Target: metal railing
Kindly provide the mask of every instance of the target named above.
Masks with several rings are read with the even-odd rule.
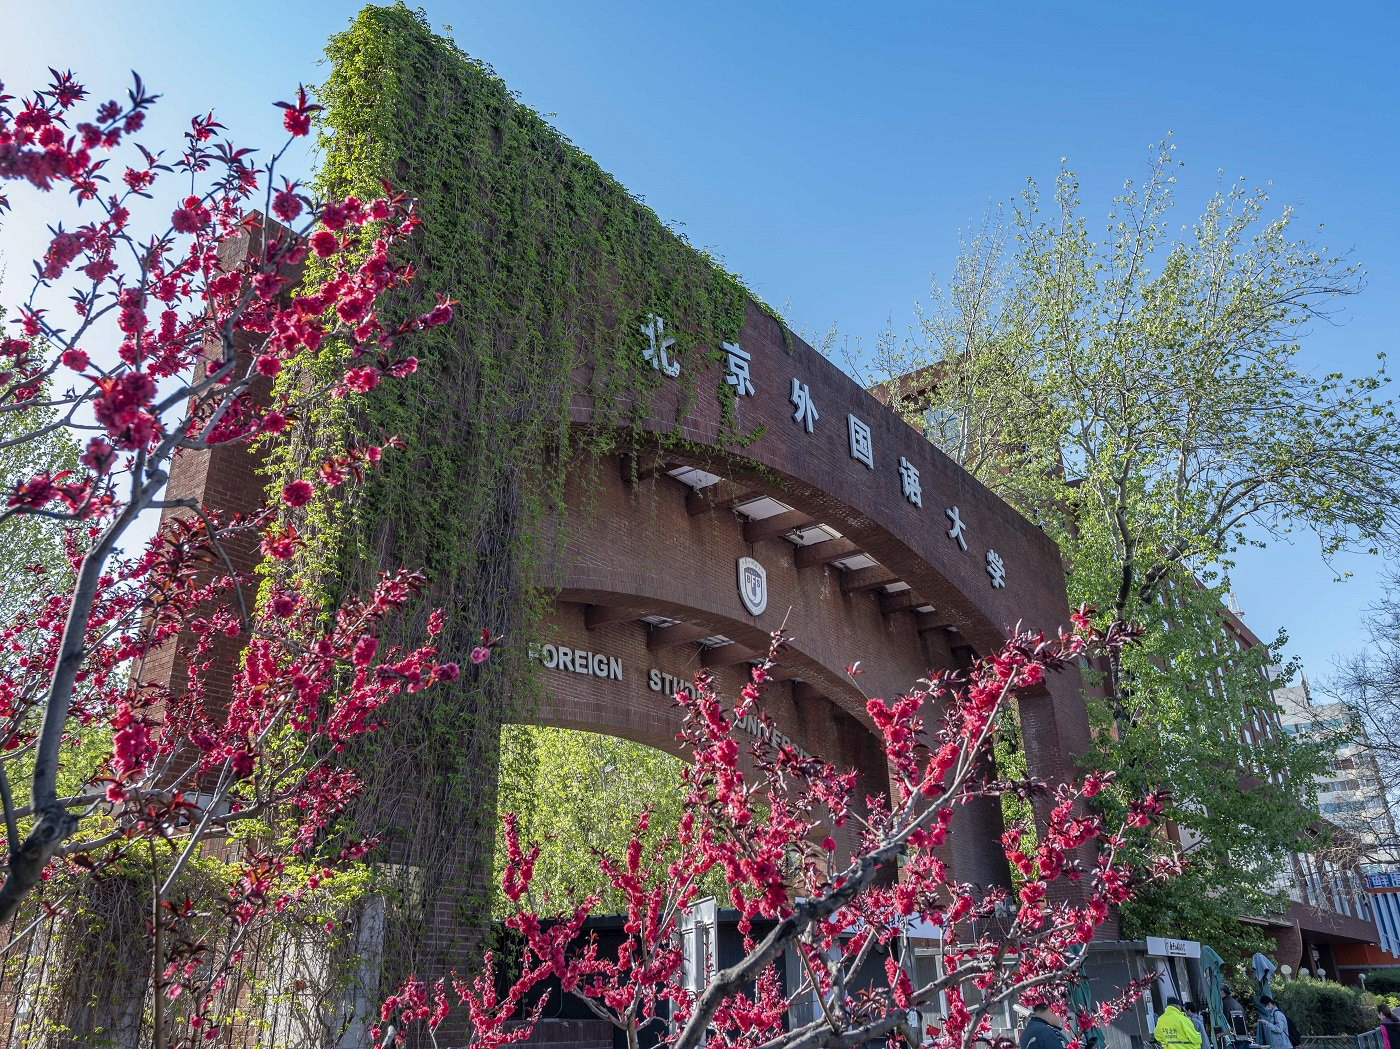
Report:
[[[1300,1049],[1385,1049],[1379,1032],[1367,1032],[1359,1035],[1303,1036]]]

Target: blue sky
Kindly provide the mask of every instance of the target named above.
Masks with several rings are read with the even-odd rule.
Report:
[[[1304,340],[1305,361],[1316,369],[1369,370],[1400,328],[1400,214],[1391,201],[1400,154],[1400,88],[1393,70],[1400,33],[1400,6],[1382,3],[1091,4],[1087,3],[680,3],[451,0],[426,7],[435,26],[450,25],[461,47],[491,64],[523,98],[693,240],[717,253],[800,331],[819,334],[832,326],[868,344],[887,321],[902,331],[934,275],[950,272],[960,233],[1032,177],[1048,184],[1065,156],[1100,212],[1124,178],[1142,175],[1150,144],[1171,132],[1186,166],[1178,193],[1186,222],[1218,178],[1272,181],[1275,201],[1298,206],[1301,229],[1325,225],[1320,240],[1366,267],[1367,291],[1348,302],[1338,325],[1319,327]],[[170,140],[193,112],[211,107],[244,143],[277,142],[279,116],[267,104],[320,77],[323,40],[348,22],[358,4],[247,0],[234,4],[148,2],[140,5],[49,0],[8,11],[0,44],[0,77],[10,91],[35,87],[48,65],[71,66],[105,97],[123,91],[128,68],[138,70],[164,97],[149,138]],[[1315,682],[1356,642],[1360,611],[1375,595],[1380,564],[1362,556],[1340,561],[1352,580],[1336,584],[1309,536],[1243,557],[1234,582],[1249,625],[1266,638],[1283,626]],[[0,227],[0,254],[9,267],[2,300],[20,292],[14,269],[41,248],[42,216],[17,212]]]

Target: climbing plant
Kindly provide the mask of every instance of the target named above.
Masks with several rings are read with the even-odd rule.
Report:
[[[287,515],[301,534],[315,537],[294,567],[301,583],[331,599],[401,559],[423,567],[432,583],[422,603],[450,608],[443,647],[466,650],[482,627],[510,641],[482,672],[398,712],[375,740],[370,784],[354,813],[358,829],[386,836],[377,890],[389,909],[384,976],[430,971],[456,955],[485,915],[495,817],[493,772],[502,722],[528,718],[537,690],[523,641],[534,635],[553,583],[546,569],[568,532],[561,517],[566,479],[613,450],[650,410],[650,394],[661,381],[678,384],[680,412],[703,395],[725,399],[729,387],[701,390],[693,382],[724,340],[738,337],[749,295],[732,275],[680,237],[509,90],[491,69],[431,30],[424,16],[400,5],[367,8],[329,44],[330,73],[320,92],[321,193],[370,196],[387,183],[418,200],[422,224],[414,243],[395,255],[455,301],[452,322],[424,335],[416,347],[420,374],[408,390],[385,384],[356,405],[327,400],[270,460],[271,487],[364,440],[401,439],[405,453],[385,462],[356,494],[326,494]],[[655,316],[664,320],[669,357],[683,364],[679,379],[665,375],[646,361],[643,326]],[[390,322],[422,312],[427,300],[407,288],[382,310]],[[313,371],[347,364],[328,355],[280,378],[285,389],[304,383]],[[571,405],[588,406],[592,426],[572,426]],[[460,929],[461,935],[430,937],[429,927]],[[313,258],[307,280],[320,276]]]

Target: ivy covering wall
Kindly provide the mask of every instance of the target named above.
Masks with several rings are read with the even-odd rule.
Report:
[[[405,251],[419,276],[392,308],[395,320],[430,309],[438,292],[457,300],[454,322],[412,340],[420,370],[410,379],[384,382],[354,414],[338,401],[323,405],[273,461],[271,484],[304,475],[348,445],[400,437],[404,442],[350,498],[325,499],[294,513],[293,524],[309,542],[296,568],[306,584],[331,597],[369,586],[381,570],[402,565],[424,569],[432,590],[405,639],[421,637],[429,606],[450,610],[443,647],[464,657],[483,628],[508,641],[487,665],[467,668],[459,681],[403,703],[357,761],[369,786],[354,813],[355,830],[382,836],[376,891],[388,900],[383,979],[458,964],[485,916],[495,819],[494,776],[502,723],[528,719],[537,686],[525,653],[551,592],[543,536],[568,533],[541,525],[560,509],[565,469],[584,469],[612,450],[640,399],[661,377],[643,360],[640,322],[651,311],[663,316],[687,377],[726,339],[737,338],[748,294],[735,279],[668,229],[655,215],[515,96],[493,72],[429,29],[425,17],[400,6],[367,8],[329,44],[330,74],[322,88],[320,192],[327,197],[381,195],[383,180],[418,200],[422,226]],[[586,431],[569,424],[569,392],[581,384],[591,397],[598,425]],[[723,387],[688,394],[724,397]],[[279,381],[302,381],[289,369]]]

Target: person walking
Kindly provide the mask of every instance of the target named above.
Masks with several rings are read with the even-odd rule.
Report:
[[[1290,1036],[1288,1019],[1271,997],[1266,995],[1260,998],[1260,1032],[1262,1036],[1260,1041],[1271,1049],[1294,1049]]]
[[[1400,1049],[1400,1016],[1396,1015],[1395,1011],[1384,1005],[1377,1005],[1380,1021],[1379,1030],[1383,1045],[1390,1049]]]
[[[1208,1047],[1210,1042],[1202,1014],[1198,1006],[1193,1002],[1186,1002],[1184,1008],[1186,1013],[1201,1036],[1201,1045]]]
[[[1043,1001],[1034,1006],[1033,1010],[1020,1036],[1018,1049],[1065,1049],[1067,1042],[1062,1023],[1049,1002]]]
[[[1202,1035],[1190,1018],[1182,1010],[1180,1000],[1174,997],[1167,1000],[1166,1008],[1158,1019],[1153,1030],[1153,1038],[1165,1049],[1202,1049],[1204,1041]]]
[[[1366,1035],[1378,1035],[1382,1049],[1399,1049],[1392,1040],[1387,1025],[1394,1022],[1394,1018],[1389,1009],[1384,1004],[1378,1004],[1377,1007],[1379,1023],[1378,1027],[1365,1032]]]

